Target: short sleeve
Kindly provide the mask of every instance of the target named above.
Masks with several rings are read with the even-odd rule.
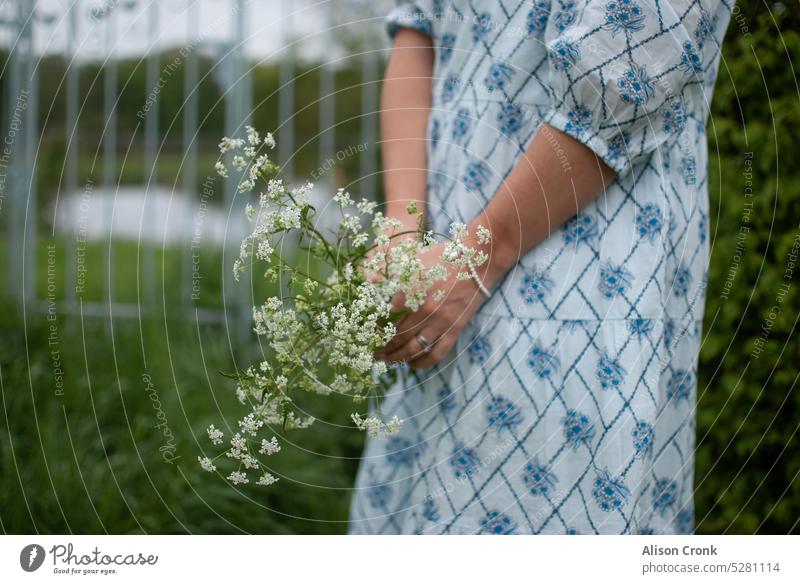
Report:
[[[713,38],[713,20],[706,8],[690,0],[615,0],[600,2],[590,0],[582,3],[560,2],[561,10],[551,13],[545,32],[545,42],[548,50],[550,107],[544,118],[547,123],[584,143],[621,176],[679,135],[693,112],[703,107],[705,85],[702,73],[703,51]]]
[[[434,0],[416,0],[412,1],[402,0],[396,1],[396,6],[389,14],[387,18],[387,32],[392,39],[400,28],[409,28],[430,36],[434,37],[434,26],[435,16],[433,4]]]

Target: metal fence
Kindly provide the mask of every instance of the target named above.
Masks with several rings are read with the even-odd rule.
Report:
[[[215,144],[203,138],[208,119],[198,87],[208,81],[199,66],[201,60],[211,61],[210,78],[219,89],[225,136],[240,136],[267,92],[277,120],[278,158],[287,177],[294,176],[298,150],[309,140],[296,129],[303,116],[315,116],[318,132],[312,138],[319,169],[325,169],[354,139],[337,134],[342,70],[350,72],[348,98],[359,95],[358,143],[369,147],[355,154],[358,158],[356,190],[368,196],[376,192],[378,82],[387,44],[383,31],[383,17],[391,2],[337,0],[316,3],[293,0],[21,0],[0,2],[0,48],[6,56],[0,74],[3,90],[0,160],[0,218],[6,288],[21,312],[52,311],[56,301],[59,312],[110,318],[166,313],[156,279],[161,244],[139,241],[136,266],[121,265],[114,259],[114,226],[121,212],[120,197],[126,165],[140,165],[143,199],[139,229],[160,222],[162,210],[147,202],[158,187],[170,194],[169,203],[190,231],[205,190],[198,165],[214,154]],[[226,181],[218,197],[229,235],[222,246],[224,308],[207,308],[194,301],[192,291],[193,250],[190,240],[179,238],[181,301],[168,312],[215,322],[250,312],[247,286],[234,286],[228,275],[240,241],[237,230],[245,200],[236,194],[235,181]],[[80,288],[83,237],[57,232],[57,215],[69,225],[80,224],[81,193],[102,209],[108,230],[102,276],[103,298],[88,299]],[[122,62],[138,76],[140,63],[145,80],[135,127],[121,129],[121,119],[130,120],[132,112],[125,102],[129,80],[119,77]],[[163,127],[163,91],[170,84],[183,84],[181,104],[168,115],[181,128],[177,139],[173,128]],[[135,300],[121,300],[114,285],[115,271],[132,269],[141,274]],[[52,296],[48,270],[56,270],[47,244],[58,240],[65,268],[58,278],[58,292]],[[161,185],[159,171],[166,154],[179,161],[179,181]],[[253,72],[270,65],[279,73],[270,86],[254,88]],[[298,94],[300,78],[313,77],[317,95]],[[182,61],[172,69],[162,55],[171,49]],[[64,144],[58,155],[43,154],[51,143]],[[103,123],[88,131],[86,118],[93,116]],[[333,180],[330,173],[321,173],[321,190]],[[133,142],[142,152],[131,154]],[[103,97],[91,102],[89,94]]]

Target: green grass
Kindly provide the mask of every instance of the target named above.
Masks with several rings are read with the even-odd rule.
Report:
[[[8,533],[339,533],[344,532],[351,487],[363,439],[361,433],[348,427],[349,405],[328,400],[309,412],[319,420],[311,432],[296,431],[285,436],[290,442],[274,460],[273,473],[283,478],[273,488],[251,487],[236,490],[220,477],[202,472],[195,459],[210,447],[204,429],[212,423],[225,430],[247,411],[233,397],[234,383],[219,373],[248,365],[259,349],[248,324],[233,321],[233,328],[197,325],[175,302],[181,274],[174,268],[180,257],[176,249],[157,253],[158,286],[167,294],[165,318],[138,320],[85,318],[58,314],[54,322],[41,312],[30,312],[21,320],[14,310],[0,310],[0,493],[0,529]],[[135,245],[117,244],[114,251],[118,261],[113,287],[128,301],[136,301]],[[84,300],[102,300],[104,249],[91,249],[92,286]],[[63,279],[64,253],[57,252],[57,276]],[[62,308],[63,280],[58,280],[56,308]],[[56,385],[56,365],[63,371],[63,392]],[[230,338],[244,338],[247,343],[232,351]],[[45,241],[38,249],[40,267],[47,258]],[[39,274],[40,293],[46,291],[46,274]],[[209,296],[218,294],[209,279]],[[54,324],[57,341],[51,344]],[[2,306],[14,307],[7,298]]]
[[[79,251],[77,243],[59,239],[38,239],[35,254],[35,276],[36,296],[39,300],[48,298],[48,286],[55,284],[53,297],[57,302],[79,299],[85,302],[112,302],[145,305],[151,302],[161,311],[175,310],[183,305],[187,308],[218,309],[230,305],[232,301],[225,302],[225,294],[235,295],[249,305],[253,298],[262,299],[276,293],[276,286],[260,277],[260,272],[246,273],[239,283],[233,282],[222,270],[222,251],[217,248],[206,248],[199,250],[196,271],[192,265],[192,249],[174,246],[163,248],[131,241],[89,242]],[[320,264],[304,252],[298,252],[293,260],[304,270],[320,270]],[[0,265],[7,265],[9,251],[5,240],[0,239]],[[82,254],[83,278],[78,281],[78,253]],[[194,273],[199,274],[196,298],[192,298]],[[227,252],[226,264],[231,265],[232,255],[238,253],[238,248]],[[226,278],[229,290],[223,291],[223,282]],[[48,272],[48,266],[51,261],[54,268]]]

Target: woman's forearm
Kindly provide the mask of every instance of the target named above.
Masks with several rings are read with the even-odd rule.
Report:
[[[406,222],[413,222],[405,210],[409,202],[415,201],[419,210],[423,211],[426,196],[427,174],[427,157],[426,152],[427,128],[432,99],[432,82],[434,53],[431,37],[405,27],[397,32],[383,83],[381,99],[381,141],[384,185],[386,205],[385,213]]]
[[[475,235],[478,225],[485,225],[492,233],[492,242],[484,248],[490,259],[479,271],[486,285],[491,288],[524,254],[546,238],[581,209],[601,194],[616,174],[585,145],[546,124],[542,125],[530,145],[484,210],[471,223],[469,232]]]

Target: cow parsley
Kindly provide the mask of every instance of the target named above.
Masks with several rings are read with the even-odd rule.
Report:
[[[278,481],[263,460],[282,451],[277,437],[265,438],[262,433],[307,428],[315,421],[297,404],[306,396],[348,396],[359,411],[350,416],[356,427],[377,438],[395,434],[403,423],[396,416],[389,420],[381,419],[379,404],[385,390],[396,380],[397,373],[374,355],[396,335],[395,322],[427,301],[433,283],[445,279],[453,268],[461,278],[470,277],[470,268],[486,261],[486,255],[466,244],[467,226],[454,223],[448,235],[426,231],[422,215],[412,203],[407,210],[416,220],[416,230],[403,230],[403,222],[384,215],[371,200],[356,201],[342,188],[331,198],[339,216],[337,229],[325,234],[314,221],[318,210],[310,203],[311,182],[292,189],[277,176],[279,170],[264,151],[276,147],[271,133],[264,138],[253,128],[246,127],[246,139],[223,138],[218,149],[231,163],[216,162],[217,173],[226,178],[231,168],[240,176],[238,191],[247,193],[263,182],[264,190],[248,203],[245,213],[253,228],[243,241],[233,271],[237,281],[246,270],[264,274],[269,281],[277,283],[281,294],[265,298],[252,309],[253,329],[268,349],[264,359],[231,376],[237,381],[236,397],[250,409],[229,439],[211,424],[206,431],[213,446],[225,446],[225,450],[214,458],[198,457],[201,468],[211,473],[228,458],[234,467],[226,478],[235,485],[253,482],[266,487]],[[285,243],[308,252],[309,261],[291,263],[279,253]],[[432,262],[421,261],[441,241],[442,254]],[[401,293],[405,300],[403,310],[392,309],[392,298]],[[482,226],[477,233],[478,243],[488,242],[490,233]],[[443,294],[435,294],[431,301],[441,300]]]

